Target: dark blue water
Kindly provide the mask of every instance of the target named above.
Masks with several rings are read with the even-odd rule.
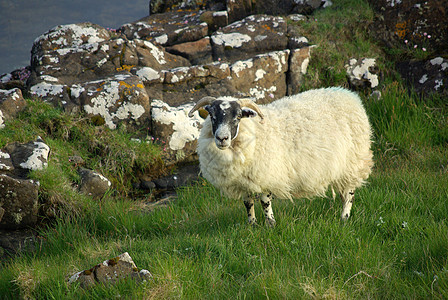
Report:
[[[148,15],[149,7],[149,0],[132,0],[128,1],[116,0],[76,0],[72,1],[64,0],[0,0],[0,74],[7,73],[21,67],[29,65],[30,59],[30,53],[34,39],[56,25],[65,24],[69,24],[89,21],[109,28],[118,28],[123,24],[137,20]]]

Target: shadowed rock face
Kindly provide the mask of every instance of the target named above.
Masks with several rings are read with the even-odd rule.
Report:
[[[429,58],[424,60],[411,59],[411,60],[405,58],[397,64],[397,68],[401,75],[417,92],[426,94],[435,93],[444,95],[448,95],[448,90],[447,86],[448,78],[448,69],[446,66],[446,53],[448,42],[448,13],[446,0],[420,1],[415,0],[403,1],[379,0],[370,1],[376,12],[375,22],[370,27],[372,34],[381,41],[389,48],[396,48],[408,53],[412,57],[417,52],[426,52]]]

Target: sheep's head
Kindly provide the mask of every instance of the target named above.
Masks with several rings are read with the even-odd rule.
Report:
[[[258,106],[249,99],[240,99],[236,101],[232,101],[213,98],[215,97],[205,97],[198,101],[191,111],[189,113],[189,117],[192,117],[195,111],[203,107],[209,114],[212,125],[212,129],[217,147],[222,150],[227,149],[231,144],[232,140],[236,138],[238,134],[240,119],[245,118],[256,117],[258,114],[263,121],[263,115]]]

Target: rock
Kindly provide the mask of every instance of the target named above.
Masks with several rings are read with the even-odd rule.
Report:
[[[79,168],[78,172],[81,178],[81,181],[79,187],[79,191],[84,194],[92,197],[98,199],[103,197],[105,193],[109,190],[112,184],[109,180],[99,173],[95,172],[95,171],[83,168]]]
[[[371,32],[388,47],[396,48],[408,51],[420,51],[424,48],[435,57],[445,55],[448,42],[448,13],[446,0],[419,1],[419,0],[398,1],[384,0],[370,0],[369,3],[375,9],[376,15],[374,23],[370,27]]]
[[[277,50],[282,50],[286,49],[288,43],[288,39],[286,35],[287,27],[285,20],[281,17],[277,17],[265,15],[254,15],[237,22],[231,24],[219,30],[213,34],[211,38],[213,50],[213,55],[215,60],[222,59],[226,60],[230,62],[235,62],[242,59],[246,59],[255,55]]]
[[[242,19],[252,14],[252,5],[251,0],[226,0],[226,3],[229,21],[231,23]]]
[[[179,187],[187,185],[199,179],[199,165],[195,164],[193,165],[188,165],[181,167],[173,174],[153,181],[154,184],[157,189],[168,190],[174,190]]]
[[[47,167],[50,150],[49,146],[45,144],[41,137],[38,137],[35,141],[22,144],[17,142],[10,144],[6,145],[4,149],[10,156],[15,170],[21,172],[16,175],[25,174],[32,170],[41,170]]]
[[[23,91],[26,89],[26,82],[29,77],[30,77],[31,73],[31,68],[32,67],[28,66],[27,67],[23,67],[15,70],[10,73],[0,75],[0,89],[8,90],[18,88]]]
[[[113,284],[120,280],[127,278],[130,278],[139,282],[144,282],[152,279],[151,273],[145,269],[139,270],[130,256],[127,252],[126,252],[114,258],[107,260],[102,263],[97,265],[90,269],[79,272],[73,275],[68,279],[68,283],[71,284],[78,282],[82,288],[88,288],[98,283],[107,284]]]
[[[280,1],[264,0],[253,1],[247,0],[227,0],[227,8],[229,15],[229,20],[232,22],[242,19],[247,16],[254,14],[284,15],[297,14],[312,14],[317,9],[322,7],[324,8],[332,5],[332,2],[328,0],[278,0]]]
[[[25,108],[27,104],[23,97],[20,89],[18,88],[8,90],[4,90],[0,89],[0,130],[4,125],[5,120],[10,120],[17,116],[17,114]]]
[[[118,31],[124,34],[129,40],[136,39],[140,39],[152,42],[152,43],[167,46],[199,40],[207,36],[208,32],[208,25],[201,20],[201,11],[173,11],[164,13],[152,15],[131,23],[126,24],[119,28]]]
[[[151,104],[152,127],[153,135],[163,141],[165,144],[163,156],[166,165],[170,165],[184,160],[192,155],[196,152],[197,142],[197,138],[199,137],[200,125],[203,120],[200,118],[199,113],[195,113],[194,118],[189,118],[188,113],[193,107],[195,103],[186,104],[176,107],[172,107],[164,102],[159,100],[153,100]]]
[[[2,152],[4,151],[0,150],[0,173],[10,172],[14,170],[14,168],[11,157],[8,152]]]
[[[212,48],[210,44],[210,39],[211,38],[207,37],[197,41],[179,44],[166,48],[166,51],[173,54],[181,56],[189,60],[192,65],[202,64],[206,64],[211,63],[213,59],[212,56]]]
[[[70,112],[77,112],[81,110],[81,101],[80,96],[85,85],[99,80],[114,77],[138,67],[148,67],[158,71],[175,67],[191,65],[187,59],[167,53],[165,50],[147,41],[137,39],[130,41],[123,36],[112,38],[111,33],[100,26],[89,23],[82,23],[63,26],[58,26],[36,39],[32,51],[32,73],[28,82],[30,93],[58,105],[62,104],[65,109]]]
[[[350,86],[354,89],[363,89],[368,88],[372,89],[377,87],[379,84],[379,71],[377,65],[376,67],[375,59],[371,58],[367,58],[357,59],[353,58],[345,65]]]
[[[129,74],[118,74],[112,77],[85,83],[81,86],[72,86],[72,90],[77,90],[76,92],[79,96],[81,106],[83,111],[99,125],[105,125],[111,129],[115,129],[120,124],[124,124],[138,127],[145,124],[149,124],[149,99],[144,86],[138,77],[127,73]]]
[[[287,78],[287,88],[288,86],[287,95],[293,95],[299,93],[303,81],[303,77],[307,72],[308,65],[311,58],[311,50],[316,46],[310,46],[302,48],[293,50],[291,52],[289,62],[289,70]]]
[[[32,229],[9,230],[5,229],[0,229],[0,258],[3,262],[7,257],[21,253],[28,252],[35,250],[38,239],[36,235],[36,231]]]
[[[438,93],[438,94],[448,96],[448,58],[436,57],[435,58],[426,60],[415,60],[399,63],[397,66],[398,71],[405,80],[413,86],[416,92],[425,94]]]
[[[0,228],[5,229],[18,229],[33,226],[37,223],[38,205],[38,193],[39,183],[32,180],[17,179],[4,174],[0,174],[0,206],[4,211],[3,216],[0,221]]]

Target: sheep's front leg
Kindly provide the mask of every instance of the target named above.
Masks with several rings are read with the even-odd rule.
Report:
[[[276,222],[273,214],[271,202],[272,200],[272,195],[270,194],[262,194],[260,198],[260,202],[261,202],[266,220],[266,224],[270,226],[275,226]]]
[[[247,196],[244,201],[244,204],[246,208],[248,217],[248,222],[250,225],[254,225],[256,223],[256,219],[254,207],[254,201],[253,197],[249,196]]]
[[[343,211],[341,216],[342,220],[346,220],[350,217],[350,213],[354,199],[355,195],[355,191],[353,190],[349,190],[341,194],[341,196],[343,203]]]

